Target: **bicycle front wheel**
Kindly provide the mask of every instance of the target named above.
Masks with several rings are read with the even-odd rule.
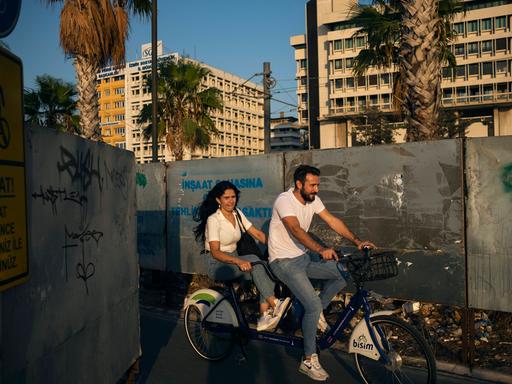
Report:
[[[196,305],[189,305],[185,312],[184,318],[185,330],[189,341],[195,351],[203,358],[211,361],[215,361],[223,359],[230,353],[233,343],[234,336],[232,331],[226,330],[221,332],[217,332],[207,329],[207,320],[204,321],[202,313]]]
[[[381,346],[387,357],[388,362],[384,363],[380,361],[373,360],[365,356],[358,354],[354,356],[357,369],[366,384],[375,384],[400,383],[409,384],[414,383],[435,384],[437,377],[435,360],[431,350],[423,337],[414,327],[400,319],[390,316],[383,315],[371,318],[371,324],[375,332],[381,336]]]

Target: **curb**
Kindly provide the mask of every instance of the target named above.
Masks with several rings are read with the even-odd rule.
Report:
[[[503,383],[508,384],[512,383],[512,375],[507,374],[488,370],[479,368],[474,368],[472,369],[466,366],[454,363],[449,363],[435,360],[439,373],[444,374],[448,374],[471,378],[482,380],[484,380],[495,383]]]

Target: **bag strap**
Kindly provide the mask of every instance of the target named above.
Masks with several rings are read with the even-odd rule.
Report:
[[[243,229],[243,232],[247,232],[243,224],[239,213],[237,208],[235,206],[235,211],[236,217],[240,226],[241,229]]]

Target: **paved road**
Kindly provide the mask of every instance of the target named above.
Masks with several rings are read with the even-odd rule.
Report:
[[[202,359],[195,353],[189,344],[184,331],[183,321],[172,313],[163,313],[141,309],[141,341],[143,354],[141,360],[141,374],[137,384],[153,383],[158,384],[171,383],[200,384],[254,384],[258,383],[281,384],[313,384],[313,380],[298,372],[301,355],[300,351],[260,342],[250,342],[248,348],[249,359],[245,362],[239,362],[240,354],[237,347],[234,348],[232,354],[222,362],[209,362]],[[341,352],[328,350],[321,353],[321,361],[325,368],[331,375],[330,383],[334,382],[346,384],[361,383],[350,355]],[[464,377],[442,375],[438,375],[438,384],[464,384],[491,383]]]

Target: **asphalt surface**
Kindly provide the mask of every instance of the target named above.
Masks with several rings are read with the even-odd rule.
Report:
[[[248,359],[244,361],[238,347],[233,348],[231,355],[220,362],[209,362],[199,357],[191,347],[185,334],[183,322],[175,313],[141,309],[141,344],[142,348],[141,371],[137,384],[153,383],[158,384],[180,383],[237,384],[276,383],[283,384],[311,384],[315,382],[298,371],[302,351],[262,342],[251,341],[247,347]],[[361,382],[351,355],[339,351],[329,350],[320,354],[320,361],[332,378],[327,381],[348,384]],[[472,378],[438,373],[438,384],[460,384],[493,383]]]

